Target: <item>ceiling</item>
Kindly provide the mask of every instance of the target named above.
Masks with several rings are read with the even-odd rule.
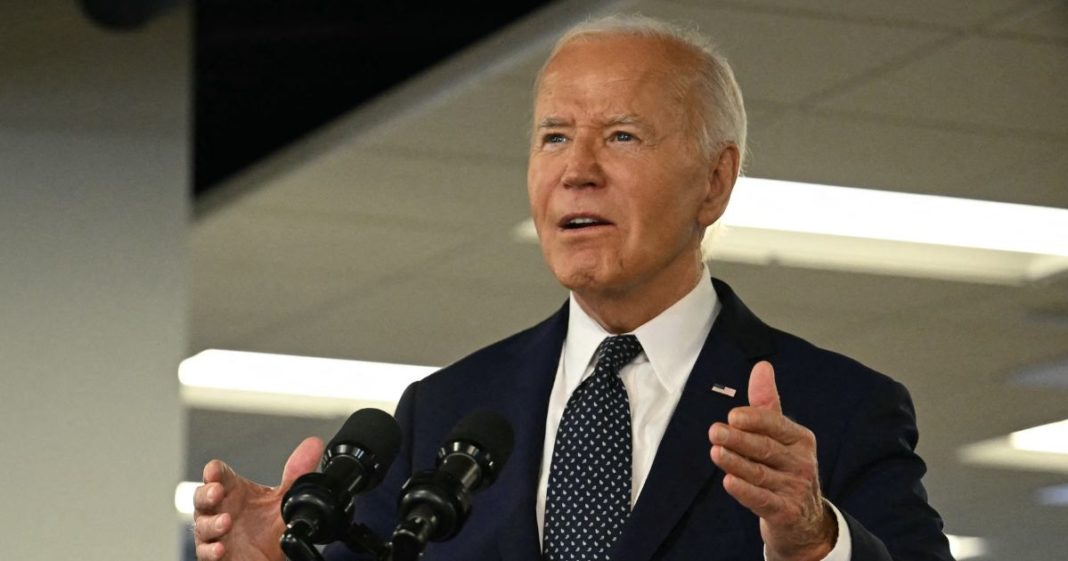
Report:
[[[192,236],[192,352],[218,348],[441,365],[544,318],[567,296],[543,266],[537,246],[515,242],[510,230],[526,217],[525,166],[531,82],[554,34],[589,14],[621,9],[693,24],[716,39],[734,65],[750,111],[751,176],[924,193],[1068,208],[1068,2],[1045,0],[810,0],[659,0],[618,3],[558,2],[520,21],[341,118],[238,176],[200,201]],[[928,489],[950,532],[991,539],[991,559],[1048,561],[1068,551],[1068,508],[1036,505],[1035,489],[1068,481],[1065,473],[1020,472],[963,465],[955,453],[960,446],[1032,425],[1068,418],[1068,390],[1033,389],[1012,382],[1015,372],[1036,364],[1068,357],[1068,278],[1014,287],[715,262],[711,266],[769,323],[856,358],[906,383],[916,402],[921,430],[920,450],[929,463]],[[188,477],[197,478],[204,460],[218,455],[257,479],[276,480],[288,450],[306,434],[331,435],[340,421],[193,410],[190,416]]]

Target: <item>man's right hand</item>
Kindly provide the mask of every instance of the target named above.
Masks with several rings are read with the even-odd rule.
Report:
[[[197,560],[202,561],[282,561],[284,557],[279,545],[279,540],[284,530],[280,509],[282,497],[298,477],[312,471],[317,467],[325,447],[320,439],[311,437],[304,440],[292,453],[285,465],[281,482],[278,487],[269,487],[257,484],[240,476],[221,460],[211,460],[203,469],[204,486],[198,487],[194,495],[194,532]]]

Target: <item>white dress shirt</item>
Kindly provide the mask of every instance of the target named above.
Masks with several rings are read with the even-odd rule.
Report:
[[[688,294],[657,316],[633,331],[644,350],[632,362],[622,368],[619,374],[627,391],[632,417],[632,486],[631,505],[635,504],[649,473],[660,442],[695,363],[721,307],[706,269],[700,281]],[[547,410],[544,445],[536,503],[536,515],[540,539],[544,539],[544,516],[548,482],[556,433],[568,399],[583,381],[593,373],[596,349],[603,339],[614,334],[607,331],[583,310],[572,294],[570,298],[568,328]],[[839,538],[834,549],[823,561],[848,561],[850,557],[850,543],[848,529],[840,513],[832,506],[838,520]]]

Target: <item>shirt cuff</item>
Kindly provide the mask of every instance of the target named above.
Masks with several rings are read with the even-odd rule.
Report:
[[[824,502],[831,508],[835,515],[838,529],[836,542],[830,553],[822,561],[851,561],[851,535],[848,525],[840,511],[831,502],[824,499]]]
[[[851,561],[851,547],[852,547],[850,530],[842,514],[831,502],[824,499],[825,504],[829,506],[835,515],[837,527],[837,538],[832,550],[821,561]],[[767,560],[766,545],[764,551],[764,559]]]

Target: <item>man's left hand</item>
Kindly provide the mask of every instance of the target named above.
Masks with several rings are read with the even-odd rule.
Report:
[[[834,513],[823,501],[819,484],[815,437],[811,431],[787,418],[783,415],[772,366],[766,360],[754,365],[750,378],[748,392],[750,406],[733,408],[728,417],[728,424],[714,423],[709,430],[711,460],[726,473],[722,484],[728,493],[758,516],[767,559],[771,561],[819,561],[832,550],[837,534],[837,523]]]

